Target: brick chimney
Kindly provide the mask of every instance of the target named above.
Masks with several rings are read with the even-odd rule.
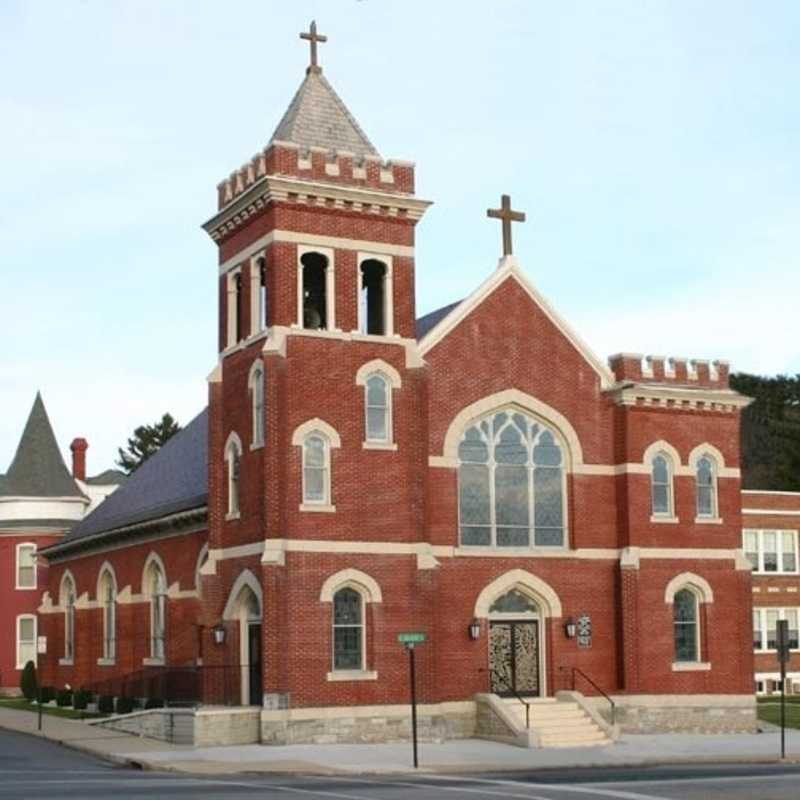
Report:
[[[72,474],[75,479],[82,481],[86,481],[86,452],[89,446],[87,441],[83,438],[75,438],[71,443],[70,447],[72,454]]]

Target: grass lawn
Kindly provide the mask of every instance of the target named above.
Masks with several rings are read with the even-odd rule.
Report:
[[[773,724],[780,725],[780,696],[773,697],[758,698],[758,718]],[[786,698],[786,726],[798,729],[800,729],[800,697],[794,696]]]
[[[72,719],[80,719],[93,718],[102,715],[88,713],[84,711],[77,711],[70,708],[47,705],[42,707],[42,713],[47,715],[56,716]],[[38,709],[37,703],[32,703],[23,698],[2,698],[0,701],[0,708],[7,708],[15,710],[22,710],[37,713]]]

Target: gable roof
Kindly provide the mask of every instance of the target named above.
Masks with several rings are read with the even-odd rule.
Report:
[[[13,460],[7,472],[0,482],[0,495],[7,496],[34,497],[80,497],[84,496],[66,466],[60,451],[40,393],[37,393]]]
[[[329,150],[349,152],[361,157],[366,155],[379,156],[377,151],[333,88],[319,71],[310,70],[301,84],[270,140],[270,144],[280,141],[293,143],[305,147],[321,147]]]
[[[600,379],[601,388],[608,389],[616,383],[614,376],[608,366],[600,359],[546,300],[520,269],[517,259],[513,256],[503,256],[496,271],[468,297],[459,303],[447,306],[417,321],[418,331],[420,324],[427,328],[422,334],[418,333],[419,349],[422,357],[454,329],[466,316],[507,279],[513,279],[517,281],[533,301],[595,371]],[[426,318],[441,314],[430,326],[425,324]]]
[[[77,540],[172,514],[205,506],[207,502],[208,488],[208,410],[204,409],[184,428],[170,439],[122,483],[120,487],[72,529],[56,548],[61,549]]]
[[[416,320],[416,338],[419,341],[443,319],[449,315],[462,301],[458,301],[442,307],[426,314]]]

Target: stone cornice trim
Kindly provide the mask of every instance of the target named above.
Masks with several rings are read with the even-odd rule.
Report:
[[[268,175],[261,178],[231,203],[203,224],[203,228],[215,242],[242,225],[250,218],[274,202],[290,202],[329,209],[328,203],[332,201],[334,209],[369,214],[380,214],[383,208],[389,217],[403,216],[418,221],[432,203],[410,195],[281,176]]]
[[[607,388],[607,394],[617,405],[642,407],[665,408],[675,411],[687,410],[696,411],[713,411],[729,413],[745,408],[751,404],[752,399],[731,390],[703,388],[682,387],[641,383],[626,382]]]
[[[800,510],[774,509],[746,508],[742,507],[742,514],[753,515],[776,516],[800,516]]]

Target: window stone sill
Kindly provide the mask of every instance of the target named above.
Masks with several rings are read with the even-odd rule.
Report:
[[[711,671],[711,664],[708,662],[674,662],[672,665],[672,671],[677,672],[704,671]]]
[[[650,517],[650,523],[661,524],[675,524],[679,523],[679,518],[674,516],[660,515],[655,515],[655,514]]]
[[[265,443],[261,442],[252,442],[249,447],[250,451],[255,451],[261,449],[263,449]]]
[[[73,666],[75,661],[71,658],[60,658],[58,662],[59,667],[60,666]]]
[[[166,661],[162,658],[144,658],[141,663],[145,666],[164,666]]]
[[[241,514],[238,510],[237,512],[231,512],[226,514],[225,519],[227,521],[231,521],[240,519]]]
[[[336,513],[336,505],[320,504],[303,504],[300,504],[299,509],[302,512],[333,513]]]
[[[571,551],[569,547],[562,545],[556,545],[549,547],[540,546],[528,547],[502,547],[475,545],[460,545],[454,549],[454,556],[459,557],[465,556],[494,557],[568,557]]]
[[[378,675],[377,671],[353,670],[340,670],[327,673],[327,681],[331,682],[346,681],[358,681],[377,680]]]
[[[694,519],[695,524],[710,524],[721,525],[723,521],[721,517],[701,517],[699,516]]]
[[[117,663],[115,659],[102,658],[98,658],[96,662],[98,666],[113,666]]]
[[[398,443],[365,441],[362,444],[362,448],[366,450],[393,451],[398,451]]]

